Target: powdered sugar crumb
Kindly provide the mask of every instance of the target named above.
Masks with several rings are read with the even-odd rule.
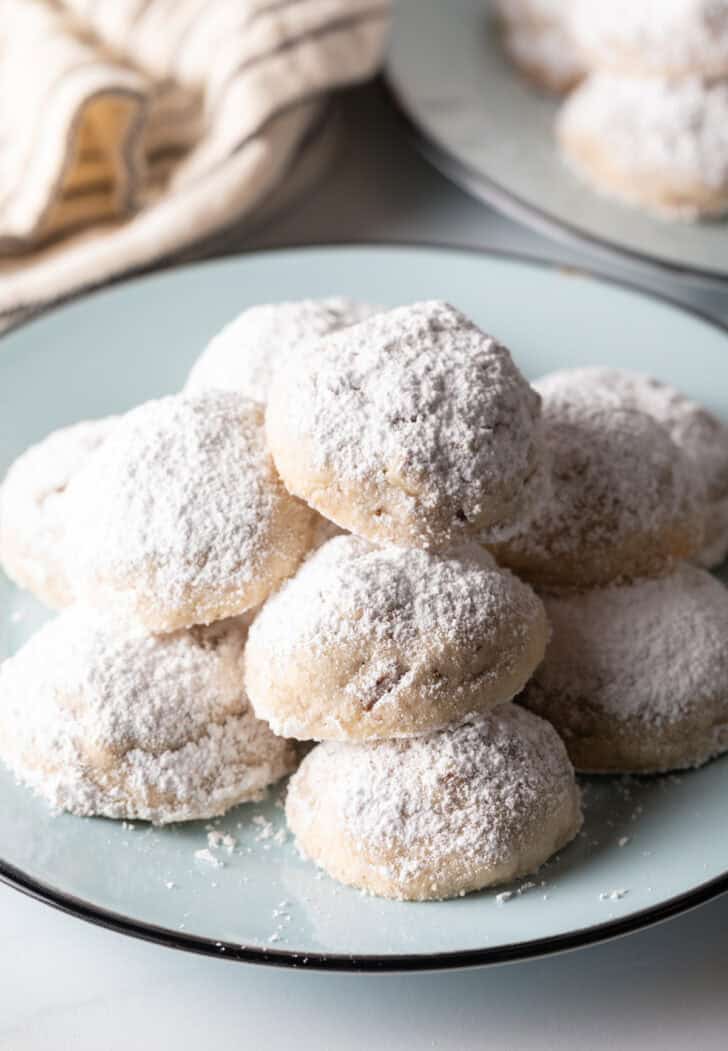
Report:
[[[194,853],[195,860],[202,862],[215,868],[219,868],[224,866],[224,862],[212,853],[210,849],[206,848],[196,850]]]
[[[252,818],[252,823],[257,827],[258,831],[256,835],[256,841],[268,840],[274,836],[274,826],[264,815],[257,815]]]
[[[210,830],[207,835],[208,847],[213,850],[224,848],[227,853],[231,854],[236,846],[236,840],[232,835],[220,832],[219,830]]]

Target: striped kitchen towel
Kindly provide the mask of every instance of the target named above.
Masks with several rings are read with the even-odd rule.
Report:
[[[372,76],[381,61],[389,23],[389,0],[0,0],[0,327],[7,327],[36,309],[74,292],[182,252],[234,223],[257,222],[310,181],[332,150],[328,100],[331,90]]]

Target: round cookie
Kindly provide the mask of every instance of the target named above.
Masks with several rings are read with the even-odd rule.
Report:
[[[565,390],[589,391],[590,396],[611,400],[613,404],[637,408],[648,413],[664,427],[674,442],[690,460],[696,477],[703,482],[703,492],[707,507],[704,544],[696,560],[709,568],[720,564],[728,552],[728,426],[704,407],[669,385],[642,373],[596,366],[561,370],[551,373],[539,380],[538,387],[542,395]]]
[[[377,312],[379,307],[341,297],[293,301],[256,305],[244,311],[214,336],[191,370],[184,391],[190,394],[212,389],[233,390],[261,404],[266,403],[274,372],[286,355],[307,342],[312,342],[329,333],[356,323]],[[314,546],[319,546],[337,527],[316,515]]]
[[[692,75],[716,78],[728,76],[728,0],[611,0],[605,3],[596,3],[592,0],[569,0],[569,26],[574,40],[590,68],[643,77],[679,78]]]
[[[333,331],[358,322],[376,312],[377,307],[342,298],[317,299],[257,305],[246,310],[214,336],[190,372],[185,389],[188,393],[211,389],[234,390],[261,404],[266,403],[274,371],[286,354]]]
[[[65,491],[71,479],[85,466],[89,459],[103,443],[116,423],[115,417],[93,421],[86,421],[54,431],[43,440],[30,448],[13,463],[0,489],[0,563],[7,574],[16,584],[29,590],[48,606],[58,609],[72,602],[72,588],[68,579],[63,555],[65,504]]]
[[[344,528],[372,540],[440,550],[468,537],[508,535],[542,497],[547,480],[542,457],[539,399],[516,368],[508,351],[447,303],[427,302],[382,313],[306,347],[279,372],[269,398],[266,420],[269,443],[277,467],[289,491]]]
[[[335,538],[307,559],[297,574],[263,605],[251,629],[246,652],[246,687],[257,715],[286,737],[323,740],[359,740],[403,737],[435,731],[513,697],[522,688],[543,656],[549,632],[542,605],[528,586],[495,565],[490,555],[475,545],[442,556],[416,549],[374,548],[358,537]]]
[[[526,22],[503,25],[503,47],[508,57],[520,72],[538,88],[553,94],[561,95],[575,87],[587,72],[581,58],[565,28],[561,24],[539,25]]]
[[[312,512],[285,492],[266,448],[262,407],[234,393],[214,391],[193,395],[180,395],[146,403],[123,417],[103,447],[72,481],[67,490],[68,539],[66,556],[78,597],[98,607],[113,604],[136,616],[151,631],[168,631],[231,617],[257,605],[296,567],[310,545],[313,522]]]
[[[212,817],[245,800],[259,798],[265,788],[295,768],[295,746],[275,736],[265,724],[255,718],[244,692],[242,669],[246,627],[240,619],[155,637],[130,620],[118,622],[88,607],[74,606],[47,624],[0,668],[0,756],[17,777],[55,807],[78,814],[168,822]]]
[[[498,560],[535,584],[548,589],[591,588],[617,581],[667,572],[676,561],[694,556],[701,548],[703,536],[703,510],[690,463],[659,423],[640,409],[616,406],[592,394],[588,385],[576,390],[567,385],[560,389],[548,385],[543,393],[543,415],[546,441],[552,456],[552,494],[522,534],[504,543],[490,546]]]
[[[580,796],[563,744],[549,724],[514,705],[506,704],[461,726],[421,738],[362,745],[326,741],[311,751],[289,783],[285,814],[300,849],[333,878],[383,897],[406,900],[429,900],[453,897],[532,873],[577,834],[581,825]]]
[[[504,50],[515,66],[539,88],[560,95],[571,89],[586,73],[580,54],[574,46],[568,27],[568,3],[564,0],[498,0],[496,6],[502,25]]]
[[[549,720],[560,734],[578,771],[601,773],[650,773],[697,766],[728,749],[728,589],[706,571],[686,564],[667,577],[577,594],[544,597],[553,633],[546,657],[520,699],[529,709]]]
[[[728,82],[710,83],[693,77],[681,80],[644,79],[597,73],[587,78],[562,106],[557,121],[557,136],[565,158],[595,189],[670,218],[692,219],[721,215],[728,207]]]

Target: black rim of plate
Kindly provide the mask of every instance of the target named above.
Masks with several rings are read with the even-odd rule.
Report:
[[[688,891],[623,918],[548,937],[487,948],[424,954],[333,954],[274,949],[217,940],[143,922],[93,904],[32,877],[0,857],[0,881],[30,897],[83,920],[121,934],[187,952],[241,962],[290,968],[336,972],[380,973],[448,970],[524,961],[604,942],[645,928],[677,916],[728,892],[728,870]],[[384,241],[365,241],[286,246],[177,265],[104,285],[97,290],[100,294],[118,285],[126,286],[151,277],[172,277],[176,271],[199,267],[233,264],[240,259],[289,252],[302,254],[319,250],[383,249],[440,251],[517,263],[569,273],[638,294],[691,315],[728,336],[728,324],[668,296],[643,289],[637,283],[602,275],[590,268],[571,269],[553,261],[525,254],[439,243],[412,243]],[[95,292],[80,292],[44,314],[50,313]]]
[[[396,115],[410,138],[425,158],[449,180],[511,219],[568,246],[591,249],[608,261],[629,265],[652,276],[677,278],[702,288],[724,291],[728,288],[728,271],[724,272],[685,265],[642,252],[588,232],[578,226],[556,217],[549,212],[515,194],[502,184],[474,168],[434,139],[410,110],[403,93],[397,86],[397,76],[389,69],[382,81]]]

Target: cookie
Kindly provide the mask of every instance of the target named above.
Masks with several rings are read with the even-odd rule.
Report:
[[[708,410],[673,387],[643,373],[602,367],[559,370],[544,377],[537,383],[542,394],[560,390],[589,391],[590,397],[601,397],[613,404],[638,408],[648,413],[663,426],[676,444],[688,458],[701,485],[706,506],[706,518],[704,544],[696,559],[700,564],[710,568],[720,564],[728,552],[728,425]]]
[[[575,389],[571,384],[547,384],[543,390],[543,415],[546,441],[552,457],[552,495],[519,536],[491,547],[498,561],[544,589],[586,588],[668,572],[677,561],[695,556],[702,547],[704,516],[699,487],[693,478],[692,466],[659,423],[640,409],[611,404],[592,393],[589,382]]]
[[[299,347],[329,333],[362,320],[380,308],[343,298],[328,298],[257,305],[247,309],[215,335],[191,370],[185,388],[187,392],[215,389],[236,391],[255,401],[265,404],[274,370],[289,352],[296,353]]]
[[[550,93],[563,94],[577,84],[586,72],[580,53],[574,45],[569,29],[568,20],[569,3],[564,0],[497,0],[496,9],[501,22],[504,50],[511,61],[535,86]]]
[[[326,299],[293,301],[257,305],[247,309],[220,331],[210,342],[191,370],[185,388],[187,394],[214,389],[236,391],[261,404],[266,403],[274,372],[288,353],[296,353],[300,346],[346,326],[357,323],[381,309],[372,305],[340,297]],[[314,546],[319,546],[323,538],[341,531],[320,516],[316,516]]]
[[[246,625],[238,620],[155,637],[130,620],[120,622],[87,607],[73,606],[47,624],[0,668],[0,756],[16,776],[54,807],[75,813],[164,823],[213,817],[241,802],[259,798],[266,787],[294,769],[296,757],[293,745],[277,737],[252,712],[241,681]]]
[[[371,540],[441,550],[470,537],[508,535],[543,496],[546,480],[542,452],[539,399],[516,368],[507,349],[482,332],[458,310],[439,301],[392,309],[304,348],[279,371],[269,397],[266,420],[268,440],[277,467],[289,491],[345,529]]]
[[[289,783],[285,815],[301,851],[337,880],[387,898],[417,900],[450,898],[532,873],[576,835],[581,825],[580,796],[564,746],[549,724],[514,705],[506,704],[461,726],[421,738],[365,744],[326,742],[311,751]]]
[[[576,594],[543,597],[554,633],[546,657],[521,697],[528,709],[549,720],[560,734],[578,771],[601,773],[651,773],[697,766],[728,749],[728,589],[706,571],[684,564],[668,577]]]
[[[94,453],[103,443],[115,424],[114,418],[83,422],[57,430],[25,452],[12,465],[0,490],[0,563],[8,576],[19,586],[27,589],[48,606],[61,609],[72,601],[72,588],[67,574],[63,552],[65,525],[65,492],[71,479],[83,468]]]
[[[526,22],[503,25],[502,34],[503,46],[507,56],[516,68],[536,87],[551,94],[562,95],[574,88],[587,73],[581,58],[565,28],[561,24],[543,25]]]
[[[168,631],[234,616],[258,605],[297,565],[310,545],[313,522],[312,512],[285,492],[266,448],[262,407],[232,392],[213,391],[194,395],[179,395],[147,403],[124,416],[102,448],[70,484],[67,491],[67,556],[76,595],[91,604],[102,607],[111,605],[137,617],[151,631]]]
[[[728,207],[728,82],[711,83],[695,77],[678,80],[632,78],[607,74],[596,74],[588,77],[564,103],[557,119],[557,137],[566,161],[596,190],[670,218],[692,219],[722,215]]]
[[[680,78],[693,75],[715,78],[728,76],[728,0],[611,0],[607,3],[596,3],[592,0],[570,0],[568,17],[570,31],[589,68],[642,77]]]
[[[511,699],[529,678],[544,652],[549,632],[541,604],[531,589],[511,574],[498,568],[487,553],[475,545],[444,556],[402,547],[378,549],[350,535],[329,541],[262,607],[251,629],[246,654],[246,687],[258,717],[266,719],[276,732],[301,739],[334,740],[381,739],[427,733],[457,722],[478,711]]]

